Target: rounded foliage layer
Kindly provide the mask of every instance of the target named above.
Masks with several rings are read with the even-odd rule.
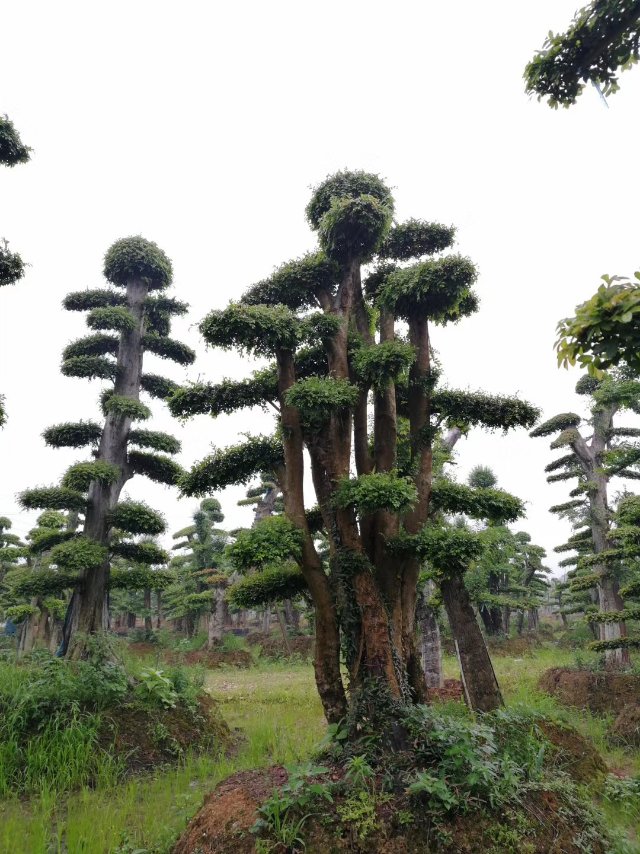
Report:
[[[275,516],[264,519],[252,528],[238,532],[235,542],[227,547],[226,553],[233,566],[240,571],[244,572],[254,567],[261,567],[280,564],[292,558],[296,559],[300,557],[302,544],[302,533],[285,516]]]
[[[241,351],[263,356],[272,356],[278,348],[294,350],[301,338],[301,324],[292,311],[283,305],[245,305],[238,303],[233,303],[225,309],[210,312],[199,325],[199,330],[208,344],[226,349],[236,348]]]
[[[181,466],[169,457],[158,454],[151,453],[134,450],[130,450],[128,454],[128,463],[134,473],[143,475],[156,482],[171,485],[177,485],[184,472]]]
[[[172,265],[170,260],[156,244],[139,236],[133,236],[118,240],[109,249],[105,255],[104,262],[104,274],[107,280],[118,286],[126,287],[130,280],[140,279],[145,282],[150,290],[167,288],[172,282]]]
[[[378,302],[392,310],[399,316],[406,320],[410,320],[417,315],[425,317],[439,323],[453,322],[477,310],[477,300],[471,289],[477,277],[477,270],[470,260],[458,255],[452,255],[444,258],[424,261],[396,271],[389,274],[379,289]]]
[[[330,294],[334,291],[339,277],[339,269],[336,264],[328,259],[324,253],[318,251],[289,262],[281,266],[268,278],[251,286],[243,296],[241,302],[248,305],[264,304],[269,305],[284,305],[295,311],[316,305],[318,292],[324,292]]]
[[[195,360],[195,352],[189,347],[181,342],[166,336],[149,333],[143,336],[143,347],[146,352],[150,352],[164,359],[170,360],[181,365],[191,365]]]
[[[92,309],[87,317],[87,325],[94,330],[115,330],[121,332],[133,331],[136,326],[136,321],[129,309],[123,306],[107,306]]]
[[[94,422],[81,422],[69,422],[49,427],[42,434],[46,444],[51,447],[61,448],[62,447],[69,447],[78,448],[98,444],[102,433],[102,427]]]
[[[86,508],[86,498],[81,492],[63,487],[41,487],[24,491],[19,497],[19,504],[26,509],[63,510],[83,512]]]
[[[120,475],[120,470],[117,466],[102,460],[96,460],[94,461],[77,463],[69,468],[65,474],[62,481],[62,485],[78,491],[87,492],[92,481],[96,481],[101,484],[106,486],[116,482]]]
[[[306,209],[307,218],[313,229],[317,230],[323,217],[330,209],[334,199],[349,198],[357,198],[363,195],[371,196],[393,213],[394,203],[391,191],[377,175],[358,170],[356,171],[341,171],[329,176],[315,188]]]
[[[90,289],[90,290],[71,292],[63,299],[63,306],[66,310],[75,311],[81,311],[90,310],[101,307],[116,306],[126,306],[126,297],[113,290],[103,289]]]
[[[415,360],[415,349],[409,344],[399,340],[392,340],[359,348],[353,353],[352,362],[358,379],[368,386],[372,386],[376,391],[381,391],[407,371]]]
[[[411,478],[400,477],[394,472],[378,472],[359,476],[354,479],[345,479],[340,482],[335,493],[335,502],[339,508],[355,507],[360,514],[372,513],[378,510],[385,510],[395,513],[406,513],[417,501],[417,490]]]
[[[63,361],[72,358],[86,356],[103,356],[107,355],[116,356],[118,352],[119,344],[119,340],[116,336],[112,335],[98,333],[92,335],[86,336],[71,343],[64,348],[63,353]]]
[[[142,542],[138,543],[124,542],[110,544],[110,550],[112,555],[122,558],[137,564],[154,565],[167,563],[168,559],[168,555],[166,551],[153,542]]]
[[[371,195],[365,195],[355,198],[333,198],[330,208],[323,216],[319,224],[318,231],[319,242],[327,256],[337,263],[344,264],[352,260],[363,262],[370,260],[379,248],[388,233],[391,224],[392,210]]]
[[[130,429],[128,436],[128,443],[136,445],[142,448],[147,448],[171,454],[176,454],[180,452],[181,448],[181,444],[179,440],[171,435],[160,431],[154,431],[142,429]]]
[[[232,607],[239,609],[260,608],[272,603],[295,598],[307,592],[308,587],[300,570],[296,567],[271,567],[260,572],[247,576],[231,586],[227,592],[227,599]]]
[[[431,500],[433,508],[449,513],[458,514],[463,514],[475,519],[487,519],[502,523],[514,521],[524,515],[524,506],[521,500],[503,490],[492,488],[474,488],[443,478],[433,482]]]
[[[541,437],[550,435],[568,428],[579,426],[582,420],[580,416],[575,413],[561,413],[547,420],[530,432],[530,437]]]
[[[111,393],[103,399],[103,412],[107,415],[112,414],[123,417],[127,417],[133,420],[145,420],[151,417],[151,411],[147,406],[136,399]]]
[[[431,399],[431,411],[451,425],[474,426],[480,425],[490,430],[497,429],[509,430],[518,427],[530,428],[539,417],[539,409],[527,402],[515,397],[492,395],[482,392],[474,392],[443,388],[434,390]]]
[[[108,552],[107,548],[92,540],[81,535],[73,539],[55,546],[51,551],[50,558],[51,562],[64,569],[71,572],[88,572],[101,566],[107,558]]]
[[[298,409],[303,426],[311,430],[317,430],[322,428],[333,414],[341,414],[353,407],[357,401],[359,393],[358,388],[345,379],[338,379],[331,377],[310,377],[295,382],[287,391],[285,397],[287,404]]]
[[[85,356],[75,356],[65,359],[61,366],[61,373],[65,376],[78,378],[93,379],[97,378],[107,380],[115,381],[118,375],[118,367],[116,363],[104,357],[100,356],[87,355]]]
[[[455,235],[455,227],[447,226],[437,223],[430,223],[414,219],[410,219],[403,223],[393,226],[380,248],[378,254],[380,258],[398,261],[405,261],[415,259],[427,255],[431,255],[444,250],[452,245]]]
[[[131,501],[121,501],[109,512],[108,521],[110,526],[131,534],[145,534],[153,536],[163,533],[166,529],[166,523],[162,515],[144,503]]]
[[[265,471],[272,471],[284,464],[284,454],[282,444],[279,439],[272,437],[258,436],[249,438],[243,443],[223,449],[219,449],[192,467],[181,480],[180,485],[183,494],[193,496],[204,496],[232,484],[246,484],[255,476]]]
[[[178,384],[171,380],[160,375],[143,373],[141,377],[140,388],[154,399],[166,400],[179,388]]]

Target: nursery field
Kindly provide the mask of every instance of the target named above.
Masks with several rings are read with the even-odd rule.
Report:
[[[0,851],[7,854],[54,854],[83,852],[95,854],[169,854],[188,821],[199,809],[206,794],[221,780],[240,771],[281,764],[287,766],[308,761],[316,753],[327,729],[315,687],[310,662],[267,660],[256,657],[251,667],[226,667],[203,671],[198,664],[190,668],[215,700],[234,735],[234,742],[220,754],[187,755],[152,772],[109,777],[65,795],[45,789],[29,796],[4,798],[0,804]],[[590,794],[599,812],[617,837],[615,854],[640,852],[637,830],[640,825],[640,799],[632,781],[640,779],[640,752],[628,746],[612,746],[608,738],[612,718],[566,708],[536,688],[541,674],[550,667],[575,666],[575,653],[546,644],[516,655],[494,654],[495,667],[508,707],[536,711],[574,726],[594,744],[606,762],[609,776],[599,774],[590,784]],[[445,677],[458,677],[456,659],[445,656]],[[158,662],[153,654],[142,661],[152,667]],[[65,760],[51,756],[50,762]]]

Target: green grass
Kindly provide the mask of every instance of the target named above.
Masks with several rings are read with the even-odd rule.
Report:
[[[0,853],[23,854],[108,854],[125,854],[140,849],[151,854],[165,854],[202,802],[204,796],[217,782],[237,771],[278,763],[288,764],[306,759],[322,736],[325,724],[314,683],[312,666],[305,664],[285,665],[275,661],[250,670],[231,669],[207,673],[206,683],[213,696],[219,699],[223,713],[231,727],[241,728],[243,737],[236,752],[230,758],[190,757],[179,767],[160,771],[152,776],[136,777],[116,786],[100,785],[96,790],[84,789],[63,799],[57,799],[47,792],[29,801],[9,800],[0,803]]]
[[[168,854],[175,839],[216,783],[237,771],[278,763],[285,764],[307,760],[322,737],[325,726],[310,664],[263,660],[251,669],[228,668],[205,672],[205,685],[220,704],[223,715],[231,727],[243,733],[237,749],[231,757],[189,757],[178,767],[162,770],[153,775],[133,778],[114,786],[104,779],[95,790],[86,788],[61,800],[46,791],[29,801],[9,800],[0,803],[0,854],[77,854],[130,854],[135,850],[151,854]],[[640,753],[611,748],[606,739],[607,720],[563,707],[536,689],[540,674],[551,666],[569,666],[575,662],[572,652],[545,646],[519,658],[493,657],[494,665],[508,705],[520,705],[566,719],[595,741],[610,766],[631,775],[640,773]],[[602,799],[598,805],[609,826],[629,835],[638,819],[630,809]],[[610,854],[637,854],[640,850],[636,843],[622,844]],[[454,657],[445,658],[446,677],[458,677],[458,669]]]

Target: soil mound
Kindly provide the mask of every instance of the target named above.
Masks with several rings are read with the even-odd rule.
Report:
[[[263,771],[244,771],[230,777],[218,785],[214,791],[208,795],[201,809],[189,824],[173,850],[174,854],[248,854],[255,851],[255,837],[248,833],[257,818],[257,809],[270,795],[274,789],[284,784],[288,776],[284,768],[277,766]]]
[[[545,720],[539,723],[540,728],[553,747],[553,762],[578,783],[589,783],[599,776],[607,773],[607,767],[602,757],[593,744],[573,728]]]
[[[629,706],[640,706],[640,677],[631,674],[608,672],[598,672],[560,668],[553,668],[543,673],[539,682],[540,689],[558,698],[562,703],[587,709],[595,713],[605,713],[610,712],[619,713]]]
[[[633,746],[640,747],[640,703],[628,706],[621,711],[617,717],[610,731],[610,737],[613,742],[627,746]]]
[[[138,704],[126,703],[105,712],[102,717],[102,725],[99,738],[101,745],[123,759],[129,771],[145,770],[167,762],[174,761],[188,751],[202,752],[206,750],[219,750],[231,742],[231,734],[219,711],[216,702],[207,695],[201,695],[194,707],[182,703],[174,708],[144,708]]]
[[[257,633],[250,636],[248,640],[252,644],[258,644],[261,648],[260,653],[262,657],[279,659],[294,656],[306,659],[312,658],[314,654],[315,638],[305,635],[289,638],[290,653],[286,647],[283,639],[275,636],[260,634]]]
[[[518,818],[507,810],[498,817],[481,810],[439,818],[437,825],[422,817],[408,826],[407,818],[412,816],[405,795],[391,796],[379,804],[372,818],[371,829],[365,836],[347,822],[338,823],[336,809],[340,811],[341,799],[326,805],[326,815],[309,817],[302,829],[306,854],[341,854],[346,851],[367,854],[414,854],[418,852],[476,854],[480,851],[538,854],[579,854],[585,850],[580,840],[581,824],[567,809],[560,796],[554,792],[542,790],[528,792],[525,806],[527,828],[523,836],[518,837],[511,828]],[[268,769],[242,772],[227,779],[211,793],[174,848],[172,854],[257,854],[256,837],[249,832],[258,817],[258,807],[272,794],[273,790],[287,782],[287,773],[281,766]],[[591,854],[605,854],[606,848],[600,839],[591,839]],[[273,854],[290,850],[272,843]]]
[[[441,701],[460,700],[464,700],[463,687],[461,680],[457,679],[445,679],[442,688],[429,688],[429,699]]]
[[[515,657],[532,654],[535,649],[541,646],[541,638],[534,634],[525,634],[513,637],[487,637],[487,646],[492,655]]]
[[[180,660],[186,664],[201,664],[210,669],[226,666],[245,668],[252,666],[253,660],[250,652],[246,650],[232,650],[226,651],[222,649],[214,649],[210,650],[202,650],[189,652],[181,654]]]
[[[251,666],[253,662],[252,654],[247,650],[225,650],[221,648],[206,649],[184,652],[168,650],[147,642],[136,642],[129,644],[128,650],[137,657],[155,657],[160,661],[166,664],[184,664],[188,665],[201,664],[205,667],[211,669],[227,666],[246,668]]]

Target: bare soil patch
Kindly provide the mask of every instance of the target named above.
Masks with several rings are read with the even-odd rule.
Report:
[[[103,712],[100,742],[105,749],[114,751],[116,755],[124,759],[127,769],[131,771],[147,770],[157,765],[174,761],[189,750],[197,752],[223,749],[230,744],[231,734],[219,711],[216,702],[210,697],[204,694],[199,697],[195,709],[182,703],[174,708],[147,708],[138,704],[126,703]]]
[[[598,672],[560,668],[553,668],[543,673],[539,682],[540,689],[558,698],[562,703],[590,710],[595,713],[621,712],[627,707],[640,704],[640,677],[631,674],[608,672]]]
[[[474,854],[486,850],[497,851],[501,834],[508,834],[517,816],[509,810],[492,815],[485,810],[438,818],[437,825],[402,793],[380,801],[376,807],[375,828],[362,839],[355,827],[339,820],[338,812],[345,795],[338,795],[333,803],[323,805],[323,814],[315,813],[304,822],[302,832],[308,854],[341,854],[346,851],[367,854],[416,854],[420,852],[455,852],[459,854]],[[276,789],[287,781],[287,773],[281,766],[268,769],[242,772],[225,780],[207,797],[201,810],[190,823],[171,854],[256,854],[256,837],[249,831],[259,817],[258,808]],[[529,828],[521,840],[528,854],[579,854],[585,850],[579,840],[580,820],[573,816],[557,793],[543,790],[529,792],[518,814],[526,821]],[[605,846],[595,839],[590,850],[594,854],[605,854]],[[276,854],[286,854],[287,849],[274,844],[270,850]],[[415,819],[407,825],[406,815],[412,815]],[[515,850],[512,843],[504,851]]]

